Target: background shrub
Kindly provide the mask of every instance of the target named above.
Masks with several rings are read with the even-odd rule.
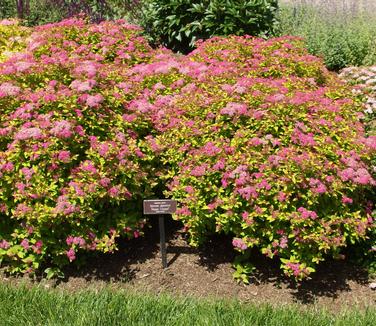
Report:
[[[94,22],[99,22],[104,20],[124,18],[134,21],[140,16],[140,1],[126,0],[37,0],[26,0],[22,1],[6,0],[0,0],[0,18],[8,18],[17,17],[23,20],[24,25],[32,26],[61,21],[62,19],[72,17],[82,13],[89,17]]]
[[[364,8],[359,7],[359,1],[350,1],[346,2],[338,1],[301,1],[281,1],[278,17],[279,22],[278,27],[280,35],[291,35],[300,36],[305,39],[307,49],[311,54],[323,57],[326,65],[329,69],[337,71],[347,66],[353,66],[370,65],[376,63],[376,38],[374,32],[376,25],[376,17],[373,9],[376,9],[371,1],[365,1]]]
[[[196,1],[182,0],[154,0],[150,1],[146,1],[143,16],[141,23],[145,30],[150,40],[153,44],[162,44],[175,51],[186,53],[192,50],[197,39],[206,39],[216,35],[243,35],[247,34],[252,35],[268,35],[272,34],[275,23],[275,15],[277,7],[277,1],[273,0],[266,0],[260,1],[250,0],[246,1],[230,0],[217,0],[213,1],[203,0]]]

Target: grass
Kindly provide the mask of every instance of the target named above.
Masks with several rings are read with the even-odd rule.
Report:
[[[376,30],[376,4],[369,0],[336,0],[332,1],[318,0],[309,1],[299,0],[294,1],[282,0],[280,5],[279,18],[280,22],[279,29],[279,35],[294,35],[303,37],[306,41],[307,47],[311,54],[315,55],[322,56],[328,68],[332,70],[339,70],[347,66],[354,66],[371,65],[376,64],[376,35],[374,31]]]
[[[102,289],[98,291],[92,290],[70,293],[55,289],[49,290],[39,287],[13,286],[15,285],[0,284],[0,326],[39,325],[107,325],[215,325],[222,325],[226,326],[237,325],[306,325],[344,325],[349,326],[376,325],[376,309],[371,309],[361,312],[356,310],[343,312],[335,315],[321,310],[300,309],[298,305],[274,308],[267,305],[259,306],[242,304],[238,302],[206,300],[201,300],[190,298],[174,298],[166,295],[152,296],[142,294],[128,293],[123,290]]]

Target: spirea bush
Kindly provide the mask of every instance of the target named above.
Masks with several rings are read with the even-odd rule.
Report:
[[[145,117],[160,134],[156,137],[156,146],[160,151],[160,158],[171,181],[166,195],[178,200],[181,206],[174,217],[184,222],[193,245],[201,244],[208,234],[223,233],[233,235],[233,248],[244,253],[254,246],[270,258],[278,257],[285,273],[300,280],[314,271],[316,265],[330,255],[341,258],[341,248],[367,237],[367,230],[375,228],[371,215],[372,203],[364,201],[364,193],[376,183],[370,174],[369,162],[376,145],[374,137],[366,138],[362,121],[364,108],[343,83],[325,69],[321,60],[307,54],[300,40],[291,38],[265,40],[248,37],[211,38],[186,57],[167,57],[160,61],[132,68],[129,82],[136,81],[140,91],[128,109],[137,115],[143,107]]]
[[[209,233],[225,233],[232,236],[234,249],[244,253],[254,246],[270,258],[278,257],[286,274],[301,279],[313,272],[316,265],[330,255],[340,256],[340,250],[348,244],[367,238],[374,226],[371,215],[372,203],[365,201],[364,193],[376,183],[370,172],[369,163],[375,150],[375,137],[365,137],[362,105],[347,86],[325,69],[321,60],[306,53],[301,40],[287,37],[266,40],[245,36],[217,37],[198,44],[198,48],[187,56],[176,55],[164,49],[152,50],[138,34],[138,29],[123,22],[90,25],[80,20],[69,20],[62,23],[38,27],[32,35],[25,52],[13,56],[0,67],[0,159],[1,185],[0,258],[14,271],[30,271],[46,261],[61,266],[75,259],[79,252],[87,250],[112,251],[117,235],[138,236],[143,223],[137,203],[160,189],[165,190],[165,195],[179,200],[179,208],[174,217],[183,222],[193,245],[202,244]]]
[[[155,44],[162,44],[175,51],[186,53],[193,49],[197,40],[202,39],[206,39],[216,35],[244,35],[246,34],[259,36],[272,34],[276,21],[275,16],[278,6],[278,2],[274,0],[265,0],[261,1],[249,0],[244,1],[234,0],[202,0],[198,1],[182,0],[149,0],[144,2],[144,12],[140,21],[151,41]]]
[[[5,20],[0,20],[0,62],[3,61],[13,53],[21,50],[25,47],[26,39],[30,35],[30,30],[27,28],[19,25],[17,20],[9,19]]]
[[[371,66],[369,67],[349,67],[344,69],[340,72],[339,77],[346,81],[350,85],[353,87],[353,92],[363,98],[365,105],[365,118],[364,120],[367,134],[371,136],[376,136],[376,66]],[[358,260],[367,267],[370,272],[374,274],[376,273],[376,227],[370,235],[374,241],[365,241],[363,245],[354,246],[353,251],[355,251],[355,257],[359,258]],[[376,176],[376,155],[373,155],[371,166],[374,179]],[[369,195],[369,198],[374,201],[376,197],[376,186]],[[373,218],[376,218],[376,210],[374,207]]]
[[[150,156],[145,146],[141,147],[141,141],[145,136],[145,124],[141,122],[127,123],[123,118],[124,108],[131,99],[121,85],[121,75],[136,64],[149,61],[155,53],[139,35],[139,28],[121,21],[90,24],[78,18],[36,28],[30,37],[25,51],[13,55],[0,65],[0,263],[8,265],[11,272],[32,272],[44,263],[60,267],[75,259],[78,253],[84,251],[114,251],[117,236],[138,237],[144,223],[139,206],[139,201],[150,193],[153,181],[149,175]]]

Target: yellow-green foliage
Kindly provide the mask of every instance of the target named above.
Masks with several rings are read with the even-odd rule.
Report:
[[[4,61],[9,55],[15,52],[22,50],[25,46],[25,42],[26,38],[30,35],[30,31],[27,27],[20,26],[16,20],[0,20],[0,62]]]

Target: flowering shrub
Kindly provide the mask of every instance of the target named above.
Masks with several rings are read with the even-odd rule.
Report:
[[[353,92],[363,98],[365,102],[365,116],[364,120],[367,134],[372,137],[376,137],[376,66],[369,67],[350,67],[343,69],[338,76],[344,80],[353,87]],[[376,270],[376,228],[375,227],[369,236],[370,240],[363,243],[363,245],[357,245],[355,249],[355,255],[359,258],[358,260],[366,266],[371,273],[375,274]],[[374,178],[376,175],[376,155],[373,155],[371,165]],[[376,193],[376,187],[369,195],[370,200],[374,200]],[[373,219],[376,215],[376,209],[373,210]]]
[[[25,39],[30,33],[29,29],[19,26],[17,20],[0,20],[0,62],[13,53],[23,49],[25,45]]]
[[[202,243],[209,232],[223,232],[233,235],[233,247],[241,253],[256,245],[268,257],[279,257],[285,272],[299,279],[309,275],[328,254],[339,255],[340,248],[365,237],[372,225],[371,204],[363,201],[364,191],[375,183],[367,165],[375,148],[375,137],[366,138],[361,121],[363,107],[347,87],[325,69],[320,60],[306,53],[300,40],[293,38],[262,39],[247,37],[214,38],[202,43],[188,56],[177,56],[166,50],[152,50],[138,34],[138,29],[121,21],[96,25],[74,19],[36,28],[23,53],[16,54],[0,65],[0,215],[0,257],[13,271],[30,272],[46,261],[61,266],[76,259],[78,252],[86,250],[113,251],[117,236],[137,237],[143,225],[138,201],[169,184],[165,194],[178,200],[181,205],[174,217],[183,221],[193,244]]]
[[[160,134],[156,138],[156,146],[160,148],[161,160],[169,170],[168,177],[172,178],[167,195],[179,200],[181,206],[174,217],[184,222],[193,244],[201,244],[208,233],[223,232],[233,235],[233,247],[242,253],[255,246],[270,258],[279,257],[286,274],[301,279],[313,272],[316,264],[325,259],[328,254],[339,255],[340,249],[348,244],[366,237],[367,229],[372,228],[371,203],[367,206],[363,199],[364,191],[375,184],[368,167],[371,154],[375,149],[375,137],[366,138],[361,120],[363,107],[353,96],[350,90],[333,75],[327,72],[320,60],[307,54],[299,40],[287,38],[264,40],[245,37],[213,38],[199,45],[197,50],[186,57],[177,58],[171,57],[159,62],[132,68],[133,78],[141,85],[140,98],[131,105],[138,113],[143,106],[146,120],[150,120]]]
[[[366,109],[365,108],[366,119],[367,125],[369,130],[368,131],[370,135],[376,135],[376,66],[369,67],[350,67],[343,69],[338,76],[354,87],[353,92],[360,95],[365,95]]]
[[[115,249],[115,238],[122,235],[138,237],[144,222],[138,206],[141,198],[150,192],[153,182],[148,175],[149,157],[145,154],[147,146],[140,147],[144,128],[142,124],[128,123],[123,119],[124,107],[131,99],[121,87],[121,75],[135,64],[148,61],[155,53],[139,35],[139,29],[122,21],[110,22],[94,25],[78,19],[70,19],[60,23],[47,25],[36,28],[30,37],[25,51],[13,55],[0,65],[0,189],[0,261],[8,265],[13,272],[32,272],[45,262],[51,262],[56,266],[61,266],[75,259],[78,252],[88,250],[111,251]]]

